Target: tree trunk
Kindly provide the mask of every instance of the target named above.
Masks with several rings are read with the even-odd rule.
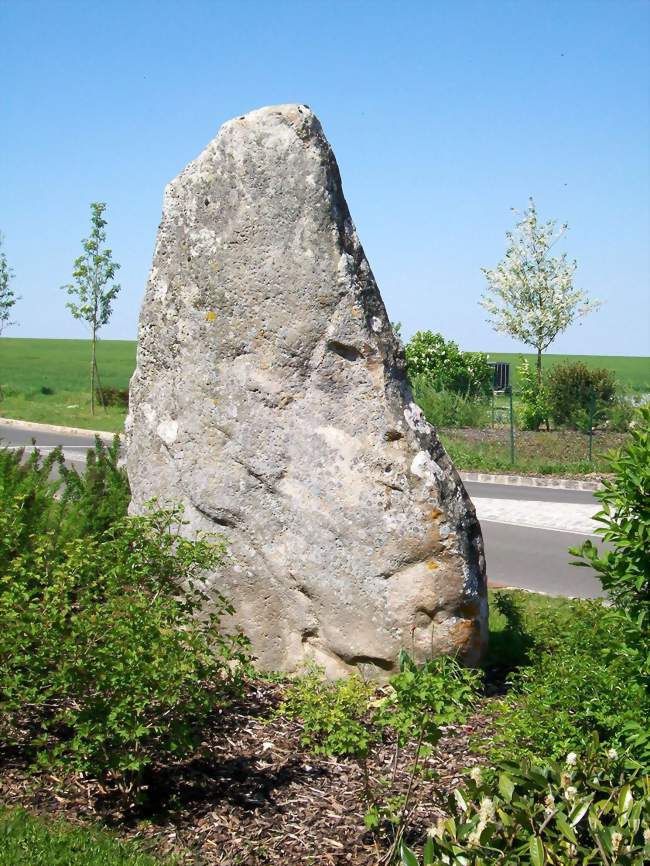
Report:
[[[537,378],[538,386],[541,386],[542,380],[542,349],[537,347],[537,360],[536,364],[537,372]]]
[[[102,407],[106,413],[106,404],[104,396],[103,391],[101,380],[97,364],[95,359],[95,371],[97,383],[97,390]]]
[[[93,327],[92,336],[92,349],[91,372],[91,413],[94,417],[95,411],[95,381],[96,359],[96,331]]]

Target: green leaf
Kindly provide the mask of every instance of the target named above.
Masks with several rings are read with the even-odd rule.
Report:
[[[459,789],[455,789],[453,793],[455,799],[459,807],[463,812],[467,812],[468,807],[465,799],[462,793]]]
[[[433,838],[430,836],[428,836],[423,850],[423,866],[433,866],[434,862],[434,847]]]
[[[631,790],[630,785],[626,784],[621,789],[618,800],[618,808],[620,813],[626,812],[629,809],[633,802],[633,796]]]
[[[507,774],[501,774],[499,777],[498,787],[501,794],[506,802],[510,802],[515,788],[515,785]]]
[[[567,839],[574,844],[578,844],[577,838],[573,830],[561,813],[558,813],[555,817],[556,824],[562,833]]]
[[[544,846],[540,837],[534,834],[530,839],[529,846],[531,862],[532,866],[544,866],[545,862],[546,862]]]
[[[414,853],[402,842],[400,850],[401,858],[403,866],[419,866],[418,861]]]
[[[593,796],[588,796],[588,797],[576,803],[569,816],[569,822],[572,827],[575,827],[582,819],[587,812],[593,800]]]

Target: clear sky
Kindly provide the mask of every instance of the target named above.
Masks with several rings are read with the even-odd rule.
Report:
[[[51,0],[0,0],[0,228],[21,301],[14,310],[19,323],[6,336],[83,337],[87,331],[70,317],[60,285],[69,281],[81,239],[89,233],[90,201],[107,201],[108,232],[123,289],[104,337],[133,339],[160,215],[163,186],[203,149],[225,120],[261,106],[286,102],[308,103],[318,115],[336,152],[350,209],[392,319],[401,321],[406,337],[419,329],[436,329],[468,349],[518,351],[522,346],[492,332],[477,302],[484,286],[480,266],[494,266],[505,250],[505,233],[514,223],[511,207],[523,209],[532,194],[542,218],[553,217],[571,226],[564,248],[579,261],[576,283],[607,303],[556,341],[551,351],[599,354],[650,354],[649,202],[649,80],[650,10],[649,0],[443,0]]]

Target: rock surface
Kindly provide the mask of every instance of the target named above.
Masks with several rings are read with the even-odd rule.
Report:
[[[151,273],[141,313],[137,368],[131,383],[127,464],[136,512],[152,497],[183,504],[190,527],[223,533],[232,555],[226,569],[208,577],[236,604],[235,622],[247,633],[262,667],[292,671],[312,657],[334,676],[361,664],[370,675],[383,676],[396,667],[400,646],[422,658],[433,653],[458,653],[470,662],[477,661],[485,645],[487,625],[485,567],[480,527],[461,481],[434,432],[413,402],[405,377],[404,359],[346,206],[336,160],[315,115],[304,105],[286,105],[260,109],[226,123],[209,146],[167,188]]]

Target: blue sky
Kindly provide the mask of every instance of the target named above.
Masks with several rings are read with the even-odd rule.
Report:
[[[480,266],[493,266],[502,257],[514,207],[522,209],[533,194],[542,218],[554,217],[571,225],[564,248],[578,260],[577,284],[605,302],[602,309],[559,338],[550,351],[601,354],[650,354],[648,45],[650,34],[650,3],[645,0],[517,0],[445,0],[346,0],[183,0],[86,1],[0,0],[1,57],[0,148],[0,228],[21,301],[15,311],[19,323],[7,336],[83,337],[86,330],[69,316],[60,285],[70,280],[72,263],[89,228],[89,202],[107,201],[108,232],[123,289],[104,337],[134,339],[166,183],[203,149],[226,119],[267,104],[305,102],[318,114],[337,156],[350,209],[392,319],[401,321],[407,336],[425,327],[442,332],[468,349],[518,351],[522,346],[492,331],[478,302],[484,283]]]

